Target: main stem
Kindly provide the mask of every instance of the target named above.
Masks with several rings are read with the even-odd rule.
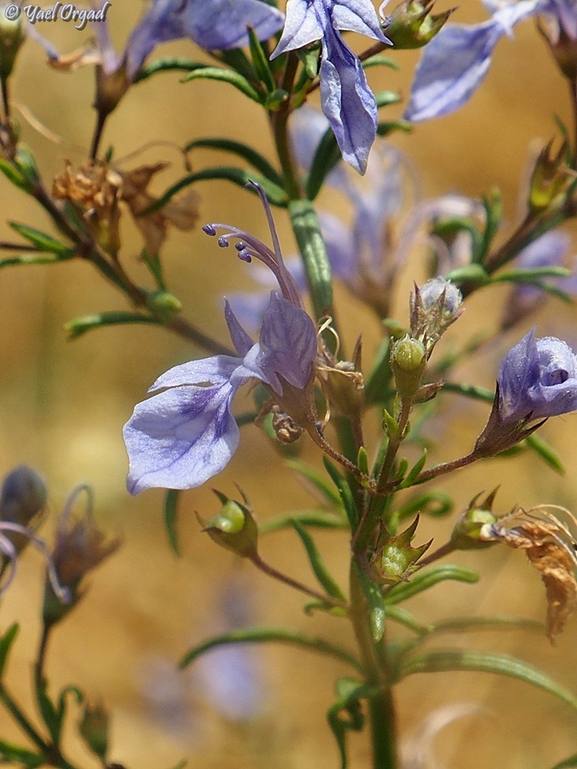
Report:
[[[371,733],[372,769],[398,769],[398,758],[396,732],[396,719],[390,675],[384,638],[376,645],[372,637],[370,621],[370,609],[362,587],[358,564],[352,559],[350,575],[350,585],[351,607],[350,614],[361,655],[367,683],[377,691],[368,698],[369,724]]]

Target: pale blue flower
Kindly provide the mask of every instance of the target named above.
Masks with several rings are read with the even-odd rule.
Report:
[[[344,159],[360,173],[365,171],[369,152],[376,136],[377,124],[377,109],[375,97],[368,85],[367,79],[359,59],[346,45],[339,30],[354,31],[385,43],[391,43],[383,34],[375,9],[369,0],[288,0],[286,11],[286,21],[282,36],[271,58],[276,57],[285,52],[298,49],[320,40],[322,44],[320,75],[320,84],[322,109],[329,121]]]
[[[508,352],[501,364],[498,376],[498,416],[501,424],[510,424],[526,420],[539,420],[577,410],[577,357],[565,342],[554,337],[535,339],[535,329],[532,329],[523,339]]]
[[[562,30],[571,39],[577,39],[577,16],[575,0],[521,0],[514,2],[499,0],[484,0],[485,7],[493,14],[489,20],[475,25],[446,24],[425,48],[412,85],[410,101],[404,115],[406,119],[417,122],[448,114],[456,110],[467,102],[482,82],[488,71],[495,46],[504,35],[511,36],[514,25],[520,21],[536,14],[543,15],[544,20]]]

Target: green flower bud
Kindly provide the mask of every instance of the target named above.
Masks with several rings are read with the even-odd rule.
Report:
[[[9,19],[6,14],[7,3],[0,3],[0,77],[3,81],[10,76],[15,62],[18,51],[25,37],[22,14],[19,14],[18,18],[13,20]]]
[[[99,703],[92,704],[87,702],[84,706],[84,710],[79,727],[79,732],[84,739],[91,751],[105,762],[108,750],[109,734],[109,715],[102,705]]]
[[[249,509],[237,502],[229,499],[219,494],[219,496],[224,503],[220,513],[211,518],[206,524],[199,519],[203,525],[203,529],[219,545],[243,557],[254,558],[257,553],[257,547],[258,531],[256,523]]]
[[[545,211],[560,210],[567,201],[567,196],[575,181],[574,171],[568,167],[566,160],[567,152],[567,144],[564,140],[557,153],[552,154],[552,141],[542,150],[537,159],[531,178],[529,189],[529,208],[532,214],[537,214]]]
[[[182,304],[174,295],[166,291],[159,290],[148,295],[146,303],[148,308],[156,314],[161,316],[163,319],[168,320],[174,316],[178,312],[182,309]]]
[[[398,391],[401,400],[411,400],[419,388],[426,364],[426,351],[422,342],[407,335],[400,340],[394,343],[391,352],[391,365]]]
[[[385,527],[379,536],[377,545],[371,557],[371,565],[372,577],[375,582],[383,584],[395,584],[406,578],[414,569],[417,562],[430,546],[432,540],[418,547],[413,547],[412,542],[418,526],[419,519],[418,516],[409,527],[398,535],[391,535]]]
[[[472,500],[467,510],[462,513],[453,530],[451,537],[451,544],[455,550],[483,549],[490,546],[495,543],[481,540],[481,531],[486,524],[492,525],[499,519],[492,513],[491,509],[497,489],[495,489],[484,501],[477,504],[479,494]]]
[[[386,29],[386,34],[393,43],[396,49],[412,49],[422,47],[432,39],[440,30],[450,16],[454,9],[448,10],[440,14],[434,15],[430,12],[432,5],[431,0],[404,0],[393,10],[390,24]]]

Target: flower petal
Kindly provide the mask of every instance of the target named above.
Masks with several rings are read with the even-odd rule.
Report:
[[[189,385],[204,386],[208,384],[219,386],[230,380],[233,373],[241,363],[240,358],[223,355],[219,355],[204,359],[196,360],[173,367],[159,377],[147,391],[154,392],[165,388]]]

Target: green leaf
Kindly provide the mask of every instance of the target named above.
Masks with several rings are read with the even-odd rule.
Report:
[[[206,63],[193,61],[179,57],[164,57],[166,58],[157,59],[147,64],[140,69],[134,79],[134,83],[139,82],[155,74],[165,71],[181,71],[190,72],[208,67]]]
[[[377,128],[377,135],[384,137],[395,131],[401,131],[407,133],[412,131],[413,127],[411,123],[405,120],[399,119],[401,120],[385,121],[379,121]]]
[[[537,433],[533,433],[525,439],[526,445],[532,450],[550,467],[555,471],[561,475],[565,475],[565,468],[561,459],[557,452],[541,437]]]
[[[422,455],[412,468],[398,487],[400,489],[408,488],[412,486],[425,465],[427,458],[427,451],[425,448]]]
[[[248,30],[249,38],[249,44],[253,67],[259,78],[265,86],[268,92],[275,91],[276,85],[268,56],[265,52],[262,45],[253,29],[249,26]]]
[[[296,519],[293,519],[292,523],[304,546],[308,556],[311,567],[319,583],[327,592],[330,596],[346,603],[346,599],[336,580],[331,575],[312,537]]]
[[[401,679],[415,673],[429,672],[470,671],[485,672],[512,677],[533,685],[556,696],[570,706],[577,709],[577,697],[572,693],[532,666],[516,658],[503,654],[463,651],[434,651],[415,655],[401,661],[399,669],[399,675]]]
[[[272,642],[290,644],[336,658],[349,664],[361,672],[362,666],[355,656],[346,650],[323,639],[311,637],[296,631],[281,628],[259,627],[253,627],[232,631],[209,639],[190,650],[180,662],[179,667],[184,668],[210,649],[234,643],[265,643]]]
[[[453,392],[475,400],[480,400],[484,402],[492,404],[495,398],[495,394],[492,390],[474,385],[459,383],[445,382],[440,393]]]
[[[7,662],[8,655],[19,631],[19,627],[18,623],[13,623],[0,639],[0,677],[3,676],[5,667]]]
[[[249,181],[257,182],[264,190],[271,205],[286,207],[288,203],[288,198],[284,190],[271,182],[267,179],[247,170],[229,166],[214,166],[185,176],[173,185],[153,204],[144,211],[141,215],[147,215],[162,208],[181,190],[200,181],[219,180],[227,180],[241,187],[245,188]]]
[[[386,605],[400,603],[434,586],[443,581],[452,580],[472,584],[479,580],[479,573],[473,570],[462,566],[447,564],[433,567],[419,571],[407,582],[401,583],[392,587],[384,596]]]
[[[358,524],[359,514],[354,495],[347,480],[327,458],[323,456],[323,463],[331,478],[337,487],[341,501],[352,529],[354,530]]]
[[[492,278],[491,283],[509,282],[539,285],[539,281],[537,279],[545,277],[563,278],[571,275],[571,271],[562,267],[550,266],[548,267],[522,268],[518,267],[502,272]]]
[[[45,765],[46,761],[45,757],[32,752],[26,748],[22,748],[6,741],[0,739],[0,763],[20,764],[31,769]]]
[[[380,54],[375,54],[362,62],[363,69],[366,69],[375,66],[386,66],[396,70],[400,68],[399,64],[395,60],[390,57]]]
[[[178,535],[176,527],[178,512],[178,501],[181,490],[169,489],[166,494],[164,504],[164,521],[166,530],[171,548],[175,555],[179,557],[181,553],[179,548]]]
[[[4,259],[0,259],[0,268],[21,265],[38,265],[58,263],[62,261],[61,257],[52,254],[48,255],[38,255],[30,253],[28,254],[23,254],[10,257]]]
[[[190,142],[184,147],[185,153],[196,148],[212,148],[235,154],[247,162],[273,183],[282,189],[284,184],[282,176],[277,171],[269,162],[265,157],[251,147],[241,142],[224,138],[202,138]]]
[[[486,223],[482,243],[477,254],[475,254],[475,261],[482,264],[486,259],[493,240],[500,226],[503,214],[502,199],[499,189],[494,188],[489,196],[484,196],[483,201],[486,217]]]
[[[440,491],[432,491],[419,494],[412,497],[403,504],[396,513],[397,520],[400,521],[417,514],[427,515],[435,518],[442,517],[450,513],[453,508],[453,502],[450,496],[444,492]]]
[[[349,525],[344,515],[339,515],[323,510],[316,510],[302,510],[290,512],[285,516],[275,518],[259,524],[259,534],[264,534],[269,533],[293,526],[293,521],[297,520],[301,525],[309,527],[329,529],[348,529]]]
[[[214,80],[231,84],[245,95],[260,104],[263,104],[263,96],[251,85],[247,79],[235,71],[219,67],[207,66],[207,67],[195,69],[183,78],[183,82],[187,82],[197,79],[207,79]]]
[[[386,605],[386,618],[404,626],[421,636],[426,635],[432,631],[432,626],[423,625],[405,609],[401,607],[392,605]]]
[[[489,277],[487,273],[480,264],[470,264],[462,267],[458,267],[450,271],[445,277],[446,279],[458,284],[466,283],[473,283],[477,286],[482,286],[489,282]]]
[[[315,151],[306,181],[306,193],[309,200],[313,201],[318,195],[327,176],[335,167],[342,157],[333,132],[329,127],[323,135]]]
[[[330,507],[342,510],[342,504],[340,496],[332,487],[323,475],[315,468],[296,460],[287,460],[286,465],[303,477],[307,483],[312,485],[314,489],[319,492],[326,501]]]
[[[555,765],[552,769],[568,769],[571,767],[577,767],[577,753],[575,755]]]
[[[8,179],[14,185],[23,190],[27,190],[28,186],[22,174],[11,164],[0,157],[0,170]]]
[[[47,234],[26,225],[10,221],[8,223],[10,227],[21,235],[35,246],[39,251],[53,253],[63,259],[75,257],[75,250],[64,244]]]
[[[381,91],[375,93],[375,98],[378,109],[393,104],[399,103],[401,100],[401,94],[391,91]]]
[[[74,319],[65,324],[64,328],[69,334],[71,339],[75,339],[87,332],[102,327],[129,324],[139,324],[143,323],[159,325],[159,320],[153,317],[140,314],[122,311],[113,311],[82,316]]]
[[[342,678],[337,680],[336,684],[337,694],[337,700],[327,712],[327,719],[337,742],[341,758],[341,769],[347,769],[346,738],[346,731],[361,731],[364,725],[364,719],[359,699],[369,696],[375,688],[351,678]]]

